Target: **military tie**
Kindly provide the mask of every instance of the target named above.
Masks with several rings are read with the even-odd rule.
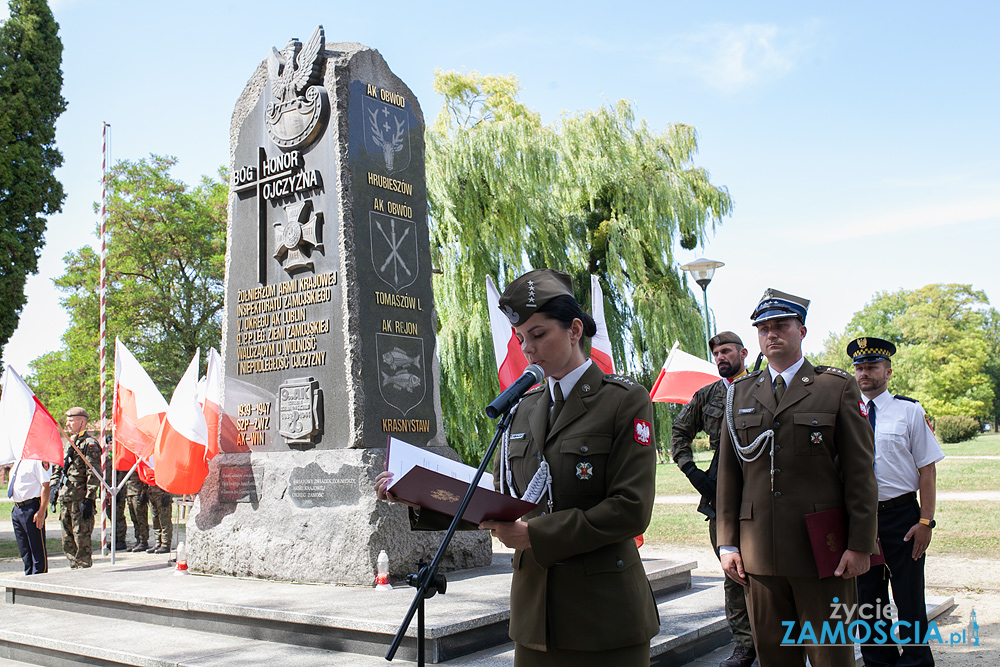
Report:
[[[868,401],[868,420],[874,432],[876,425],[876,406],[873,400]]]
[[[551,431],[564,404],[564,399],[561,386],[558,382],[554,382],[553,393],[554,399],[553,406],[549,414],[548,429]]]
[[[780,373],[774,380],[774,394],[776,401],[779,405],[780,403],[785,391],[785,382],[782,375],[781,377]]]

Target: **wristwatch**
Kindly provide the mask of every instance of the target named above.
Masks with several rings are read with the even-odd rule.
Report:
[[[920,518],[919,523],[927,526],[933,530],[936,526],[936,521],[933,519]]]

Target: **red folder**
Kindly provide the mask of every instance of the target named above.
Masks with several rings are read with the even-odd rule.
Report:
[[[815,561],[820,579],[833,576],[847,547],[847,533],[848,521],[843,507],[808,514],[804,516]],[[886,563],[879,542],[878,545],[879,553],[872,555],[870,563],[872,567]]]
[[[389,491],[397,497],[425,508],[451,516],[455,515],[462,500],[469,487],[468,483],[416,465],[390,487]],[[533,510],[537,505],[478,486],[463,516],[464,520],[477,524],[485,520],[514,521]]]

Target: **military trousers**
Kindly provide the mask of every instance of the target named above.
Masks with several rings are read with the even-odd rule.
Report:
[[[127,532],[127,523],[125,514],[127,510],[126,506],[127,500],[125,488],[118,492],[116,499],[115,515],[114,519],[115,523],[115,538],[116,544],[125,544]],[[109,494],[107,505],[105,509],[105,514],[108,520],[112,520],[112,500]]]
[[[817,638],[821,637],[824,622],[829,625],[843,622],[845,631],[852,619],[836,620],[830,618],[843,607],[834,607],[833,599],[853,610],[857,600],[856,580],[833,577],[822,579],[815,577],[793,577],[754,575],[748,573],[747,601],[757,654],[761,667],[802,667],[807,655],[812,667],[855,667],[854,644],[831,646],[807,642],[795,643],[804,632],[804,624],[808,622]],[[787,627],[784,622],[793,622],[795,626]]]
[[[754,644],[746,598],[746,588],[727,576],[724,579],[724,594],[726,618],[736,644],[743,647],[752,648]],[[714,553],[719,559],[716,529],[716,519],[709,519],[709,531],[710,539]]]
[[[132,523],[134,536],[137,544],[148,544],[149,534],[148,496],[145,493],[141,493],[134,495],[129,495],[127,499],[128,503],[128,509]]]
[[[61,504],[60,519],[62,526],[63,537],[62,541],[64,552],[72,568],[91,567],[92,563],[92,535],[94,527],[94,516],[84,520],[81,510],[81,501],[69,501]]]
[[[581,651],[561,649],[551,649],[547,651],[538,651],[519,644],[515,644],[514,667],[650,667],[650,647],[648,643],[602,651]]]
[[[155,546],[172,548],[172,512],[173,506],[171,494],[155,486],[149,486],[149,508],[152,514],[152,532],[155,537]]]

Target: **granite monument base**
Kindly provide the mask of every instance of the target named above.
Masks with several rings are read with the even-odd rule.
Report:
[[[197,572],[284,581],[366,585],[374,583],[378,552],[385,548],[390,560],[390,574],[394,581],[402,581],[406,574],[416,572],[418,560],[431,561],[444,532],[410,531],[407,508],[378,501],[373,490],[374,477],[384,468],[385,449],[338,449],[301,452],[221,454],[212,461],[209,475],[187,522],[186,548],[189,568]],[[442,562],[442,571],[488,566],[492,562],[489,534],[484,531],[457,532]],[[455,453],[450,448],[432,447],[432,451],[454,459]]]

